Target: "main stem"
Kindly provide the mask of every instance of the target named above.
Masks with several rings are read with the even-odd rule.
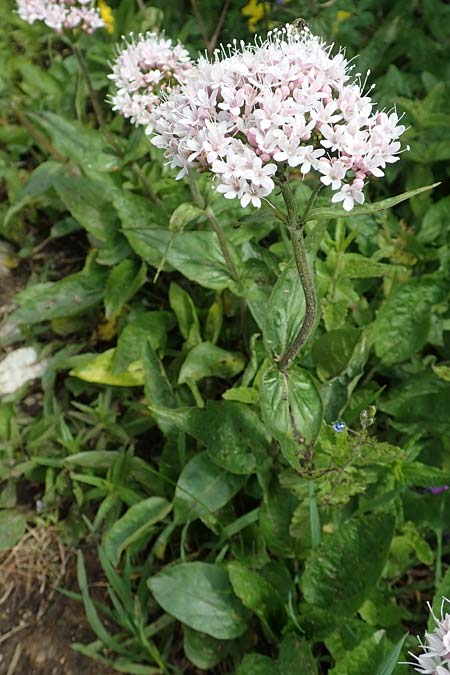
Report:
[[[304,237],[304,224],[318,194],[320,186],[314,190],[300,218],[298,216],[296,203],[288,182],[282,182],[281,189],[287,211],[287,225],[290,231],[295,260],[297,269],[304,293],[306,309],[302,325],[298,334],[292,343],[278,360],[278,367],[283,374],[290,368],[302,346],[306,343],[314,327],[318,311],[318,306],[316,290],[313,275],[308,263]]]

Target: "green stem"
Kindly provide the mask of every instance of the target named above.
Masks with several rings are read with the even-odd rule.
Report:
[[[187,178],[195,204],[202,210],[216,233],[219,243],[229,274],[234,281],[238,281],[239,277],[238,273],[232,259],[226,238],[223,229],[210,206],[205,207],[205,200],[199,189],[195,174],[193,172],[189,172]]]
[[[317,187],[312,193],[310,198],[301,217],[298,216],[296,203],[288,182],[282,182],[281,189],[287,211],[287,224],[290,231],[295,260],[297,269],[304,293],[306,309],[302,325],[298,334],[291,344],[278,360],[278,365],[281,372],[285,373],[293,363],[299,351],[307,341],[314,327],[318,311],[318,304],[316,290],[313,275],[308,263],[303,230],[306,219],[312,208],[321,186]]]
[[[442,577],[442,550],[443,536],[443,532],[441,528],[440,528],[435,531],[437,540],[436,553],[435,579],[435,588],[437,589],[441,581]]]
[[[217,235],[222,252],[229,274],[234,281],[238,281],[239,276],[233,261],[223,229],[209,205],[204,212]]]

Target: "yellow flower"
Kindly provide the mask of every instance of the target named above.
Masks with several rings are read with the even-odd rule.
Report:
[[[352,13],[348,11],[343,10],[339,10],[336,15],[336,18],[334,23],[332,29],[333,34],[337,34],[339,31],[339,27],[342,21],[344,21],[352,16]]]
[[[98,4],[102,20],[104,21],[106,30],[110,33],[113,33],[114,29],[114,17],[111,9],[105,0],[98,0]]]
[[[250,30],[252,31],[256,30],[256,24],[269,14],[270,8],[270,3],[265,1],[261,2],[258,0],[249,0],[248,4],[244,6],[241,11],[243,15],[249,17],[248,24]]]

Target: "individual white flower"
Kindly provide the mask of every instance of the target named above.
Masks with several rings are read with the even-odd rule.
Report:
[[[237,44],[216,51],[212,61],[202,57],[185,76],[179,87],[172,90],[163,103],[151,111],[148,131],[153,134],[152,143],[163,150],[171,166],[180,170],[177,179],[195,167],[211,171],[217,178],[217,189],[228,198],[238,198],[243,206],[251,203],[256,207],[275,190],[275,174],[283,175],[288,167],[299,167],[302,175],[316,170],[322,183],[334,190],[333,202],[342,202],[346,211],[364,202],[363,190],[366,179],[382,176],[387,164],[397,161],[400,150],[399,137],[405,129],[395,112],[378,114],[360,81],[349,82],[351,68],[342,53],[332,57],[330,48],[307,30],[299,32],[289,27],[272,34],[264,41],[257,39],[253,45]]]
[[[364,202],[364,195],[362,191],[364,185],[364,181],[360,179],[355,179],[352,184],[347,184],[343,185],[341,190],[333,195],[332,200],[333,204],[342,201],[344,210],[349,211],[353,210],[354,203],[363,204]]]
[[[181,44],[173,44],[171,40],[162,35],[147,31],[146,35],[139,35],[136,40],[132,33],[120,50],[116,59],[112,66],[112,73],[107,76],[115,84],[116,92],[110,99],[114,110],[117,111],[136,125],[140,125],[150,128],[151,122],[151,112],[161,101],[161,93],[182,81],[186,72],[191,66],[189,54]]]
[[[28,23],[32,24],[38,21],[42,21],[49,27],[60,33],[64,30],[80,29],[88,33],[105,26],[95,2],[88,0],[17,0],[17,7],[19,16]]]
[[[333,160],[320,160],[318,169],[322,175],[320,181],[326,186],[332,185],[331,186],[333,190],[339,190],[346,173],[346,170],[342,162],[338,158]]]
[[[46,361],[38,362],[38,355],[35,349],[30,347],[23,347],[11,352],[0,362],[0,395],[12,394],[27,382],[42,376],[46,369],[47,365]]]

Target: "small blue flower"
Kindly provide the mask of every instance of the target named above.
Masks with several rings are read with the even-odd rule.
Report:
[[[332,425],[333,429],[337,432],[339,433],[343,432],[346,428],[346,426],[345,422],[341,421],[338,421]]]

